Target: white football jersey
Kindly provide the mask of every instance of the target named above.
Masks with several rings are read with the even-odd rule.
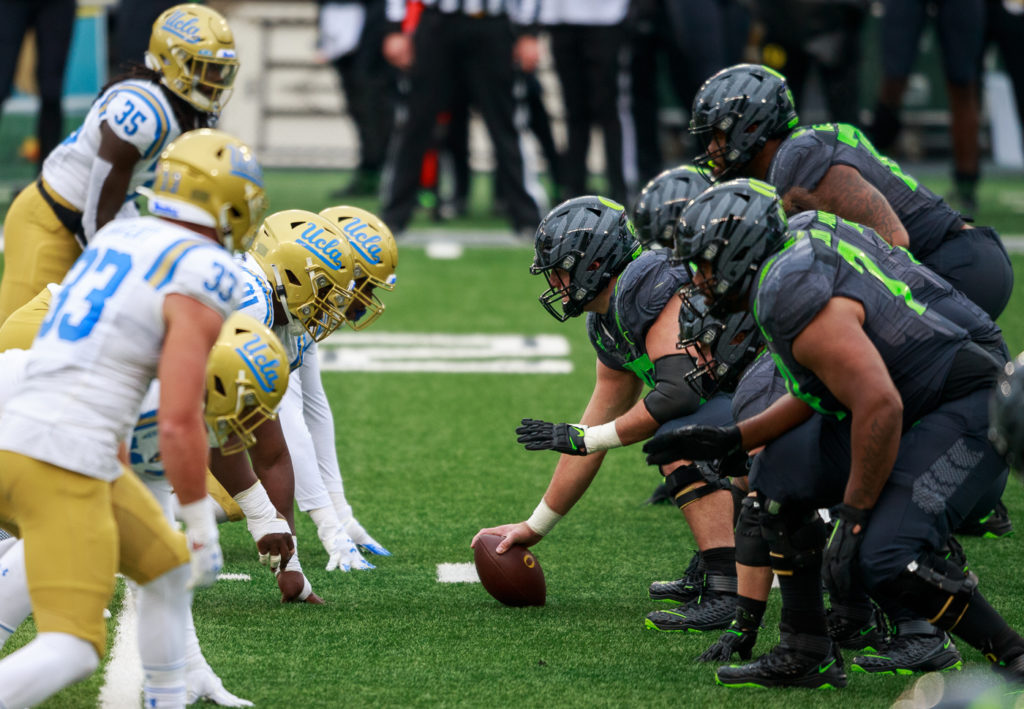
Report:
[[[110,87],[91,106],[82,125],[57,146],[45,160],[42,169],[42,176],[50,187],[80,211],[84,211],[91,171],[99,150],[101,138],[100,125],[105,122],[117,137],[135,146],[139,151],[140,159],[135,165],[127,193],[130,199],[138,186],[151,184],[156,162],[164,147],[182,132],[163,89],[158,84],[144,80],[133,79],[118,82]]]
[[[282,343],[289,361],[290,370],[294,371],[301,365],[305,357],[317,357],[316,344],[304,329],[296,322],[294,329],[286,325],[274,326],[274,315],[271,285],[260,266],[250,254],[236,257],[242,276],[240,302],[238,307],[239,311],[267,325],[278,336]]]
[[[209,239],[159,218],[146,217],[111,221],[96,236],[67,274],[30,350],[26,379],[11,399],[0,421],[0,447],[96,478],[113,481],[121,472],[116,457],[118,443],[131,435],[147,388],[155,377],[165,334],[163,303],[168,294],[184,294],[227,316],[238,303],[240,272],[231,254]]]

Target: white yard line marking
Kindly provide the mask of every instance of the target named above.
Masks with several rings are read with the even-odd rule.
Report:
[[[572,371],[572,364],[568,357],[570,350],[568,340],[561,335],[542,335],[498,334],[494,335],[419,333],[336,333],[322,342],[319,348],[321,368],[333,371],[535,374],[564,374]]]
[[[250,581],[251,579],[250,574],[240,573],[223,573],[218,575],[218,580],[235,581]]]
[[[137,618],[134,595],[126,589],[122,606],[117,618],[117,628],[109,659],[104,671],[104,682],[99,695],[99,706],[103,709],[121,709],[125,707],[136,707],[141,705],[141,695],[143,683],[143,671],[137,643]]]
[[[478,583],[480,582],[474,563],[441,563],[437,565],[437,579],[439,583]]]

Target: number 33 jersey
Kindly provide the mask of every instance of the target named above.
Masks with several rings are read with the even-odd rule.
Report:
[[[25,380],[14,394],[0,420],[0,447],[92,477],[113,481],[121,472],[116,456],[119,441],[129,439],[148,386],[156,375],[165,333],[163,302],[170,293],[192,297],[225,317],[237,306],[240,277],[233,258],[221,246],[194,232],[153,217],[117,220],[105,226],[68,272],[30,350]]]

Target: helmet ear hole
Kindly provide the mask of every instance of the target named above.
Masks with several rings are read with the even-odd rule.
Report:
[[[214,376],[213,379],[214,387],[217,393],[221,396],[226,396],[226,389],[220,376]]]
[[[301,281],[293,271],[289,269],[286,269],[285,272],[286,279],[293,285],[297,286],[301,285]]]

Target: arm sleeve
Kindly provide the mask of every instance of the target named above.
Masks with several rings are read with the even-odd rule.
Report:
[[[667,355],[654,361],[655,386],[644,398],[644,404],[651,416],[660,424],[693,413],[701,404],[700,398],[694,390],[687,382],[686,377],[695,368],[692,359],[685,353]]]

